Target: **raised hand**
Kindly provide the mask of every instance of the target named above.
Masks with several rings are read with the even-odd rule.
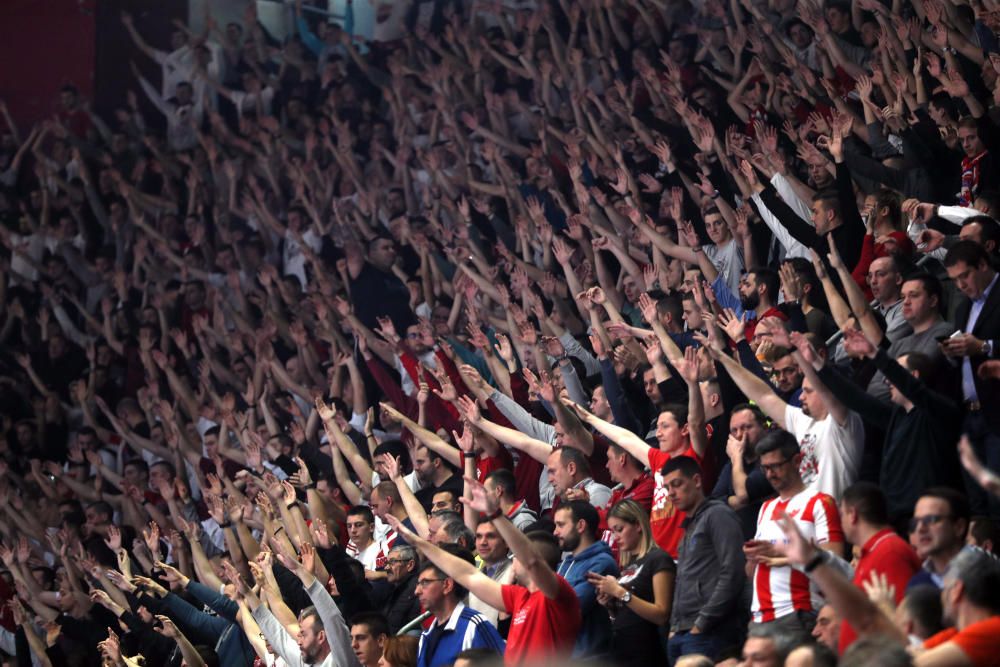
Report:
[[[466,420],[463,423],[463,429],[461,434],[452,430],[452,435],[456,443],[461,450],[467,454],[471,454],[475,452],[475,434],[471,423]]]
[[[961,463],[972,479],[989,492],[996,494],[1000,491],[1000,476],[984,466],[975,452],[971,440],[964,433],[959,442],[958,447]]]
[[[310,525],[311,532],[315,545],[325,549],[331,548],[331,541],[327,525],[325,521],[317,520]]]
[[[652,365],[662,362],[664,355],[663,349],[658,339],[654,337],[648,339],[641,342],[646,355],[647,361]]]
[[[497,350],[500,357],[510,366],[515,362],[515,357],[513,347],[508,336],[501,333],[496,334],[497,346]]]
[[[499,507],[498,501],[493,495],[488,493],[483,485],[479,482],[469,477],[465,477],[466,488],[471,493],[471,499],[462,497],[461,502],[474,510],[487,515],[493,514]]]
[[[166,596],[168,592],[166,589],[155,581],[147,577],[139,576],[134,577],[134,582],[140,587],[161,598]]]
[[[690,385],[696,385],[698,381],[699,367],[698,369],[697,349],[693,346],[689,346],[685,349],[683,358],[679,358],[671,359],[671,363],[683,379]]]
[[[158,524],[151,521],[148,525],[148,530],[143,528],[143,539],[147,547],[150,551],[154,558],[159,558],[160,540],[160,532]]]
[[[120,530],[116,525],[112,524],[108,528],[108,537],[104,541],[108,548],[116,553],[122,548],[122,539]]]
[[[808,540],[794,521],[786,512],[782,512],[778,522],[786,537],[786,543],[782,545],[777,545],[777,551],[783,555],[794,565],[804,566],[810,562],[818,552],[818,548],[814,541]]]
[[[849,356],[856,358],[867,357],[872,359],[876,355],[877,349],[867,337],[864,333],[856,329],[846,327],[843,329],[844,341],[844,347]]]
[[[644,320],[651,325],[658,321],[657,304],[648,293],[644,293],[639,296],[638,306]]]
[[[478,403],[467,396],[460,396],[457,401],[460,412],[465,418],[469,422],[474,425],[480,424],[483,420]]]
[[[185,589],[190,579],[184,575],[177,569],[161,561],[156,561],[155,566],[163,571],[165,579],[172,584],[176,584],[181,589]]]
[[[105,573],[105,575],[112,584],[124,592],[130,593],[134,593],[137,588],[132,579],[118,571],[109,569]]]
[[[159,627],[154,625],[154,630],[160,634],[170,638],[175,639],[180,636],[181,633],[173,622],[168,616],[162,615],[156,615],[156,619],[160,623]]]
[[[738,343],[742,340],[745,340],[745,332],[747,316],[745,312],[741,317],[737,317],[733,309],[725,308],[719,315],[718,322],[729,337],[734,343]]]

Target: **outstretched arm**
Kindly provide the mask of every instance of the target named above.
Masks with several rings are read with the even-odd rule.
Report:
[[[905,645],[906,637],[889,617],[884,614],[875,603],[870,600],[862,589],[851,582],[835,564],[836,558],[805,538],[796,524],[786,513],[778,520],[786,536],[786,544],[779,547],[792,565],[802,567],[812,564],[812,571],[807,574],[819,586],[827,600],[845,621],[849,622],[860,636],[880,634]]]
[[[474,401],[461,395],[458,399],[458,404],[463,414],[473,425],[502,443],[523,452],[538,461],[544,464],[553,450],[552,446],[547,443],[532,438],[518,431],[494,423],[482,417],[479,407]]]
[[[615,425],[596,416],[577,404],[564,401],[568,407],[574,410],[583,422],[589,425],[641,462],[648,464],[648,453],[651,448],[644,440],[630,430]]]
[[[672,359],[671,363],[688,385],[689,406],[688,413],[688,426],[691,445],[699,458],[704,458],[708,447],[708,439],[705,428],[705,410],[701,392],[699,388],[697,350],[694,346],[688,346],[685,351],[683,359]]]
[[[410,544],[419,550],[432,562],[460,585],[491,606],[501,611],[505,610],[501,584],[493,580],[473,565],[447,552],[411,531],[392,515],[387,515],[386,522]],[[502,534],[498,521],[495,525]],[[508,522],[515,532],[521,533]]]
[[[779,424],[784,424],[787,405],[765,382],[743,367],[719,348],[713,346],[705,339],[704,344],[713,358],[722,364],[740,390],[752,401],[758,404],[765,413]]]
[[[474,510],[486,515],[508,545],[514,556],[529,574],[536,587],[549,599],[556,599],[559,594],[559,577],[537,552],[528,537],[511,522],[500,509],[498,501],[495,496],[488,494],[483,484],[471,478],[465,478],[466,488],[472,500],[463,498],[462,502],[468,505]],[[501,599],[500,609],[505,609]]]

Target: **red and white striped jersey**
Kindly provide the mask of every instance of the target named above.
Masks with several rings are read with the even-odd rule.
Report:
[[[384,540],[372,541],[365,549],[361,550],[351,541],[345,547],[345,552],[350,556],[361,562],[367,570],[375,571],[383,569],[387,563],[387,558],[391,545]],[[396,538],[395,532],[393,530],[393,543]]]
[[[775,498],[765,502],[759,512],[755,539],[784,545],[788,542],[777,520],[786,511],[796,523],[806,538],[814,540],[818,545],[829,542],[844,543],[844,538],[836,502],[830,495],[808,488],[786,500]],[[759,562],[754,569],[752,614],[754,622],[768,622],[797,611],[816,611],[823,602],[818,587],[811,586],[808,576],[789,566],[773,567]]]

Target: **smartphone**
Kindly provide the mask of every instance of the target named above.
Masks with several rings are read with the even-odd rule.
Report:
[[[938,343],[942,344],[951,338],[949,337],[951,336],[942,335],[940,336],[936,336],[935,338]]]

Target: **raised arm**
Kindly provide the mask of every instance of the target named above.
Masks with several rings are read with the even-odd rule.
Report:
[[[725,353],[721,348],[711,345],[706,339],[704,344],[713,358],[722,364],[739,389],[752,401],[758,404],[765,413],[779,424],[784,424],[787,405],[765,382],[746,369]]]
[[[708,447],[708,439],[705,428],[705,410],[701,392],[699,387],[697,350],[694,346],[690,346],[685,349],[684,358],[672,359],[671,363],[688,385],[689,406],[688,413],[688,421],[689,435],[692,447],[700,458],[704,458]]]
[[[502,592],[502,585],[489,577],[473,565],[447,552],[411,531],[392,515],[385,517],[388,524],[410,544],[416,548],[457,583],[491,606],[501,611],[505,610]],[[521,533],[507,521],[516,532]]]
[[[489,518],[494,526],[508,545],[514,556],[530,575],[536,587],[548,598],[555,599],[559,596],[559,577],[537,552],[528,537],[512,523],[500,509],[498,499],[487,492],[482,483],[467,477],[465,483],[472,500],[463,498],[462,502]],[[497,608],[502,610],[506,607],[500,599],[501,604]],[[480,598],[494,606],[492,602],[484,598]]]
[[[628,429],[618,426],[597,417],[578,404],[563,401],[569,407],[574,410],[583,422],[587,424],[622,448],[641,462],[648,463],[648,453],[651,448],[643,439]]]
[[[465,396],[459,396],[458,403],[461,411],[467,420],[481,430],[502,443],[523,452],[532,458],[544,464],[553,450],[550,444],[530,437],[516,430],[501,426],[483,418],[477,403]]]

